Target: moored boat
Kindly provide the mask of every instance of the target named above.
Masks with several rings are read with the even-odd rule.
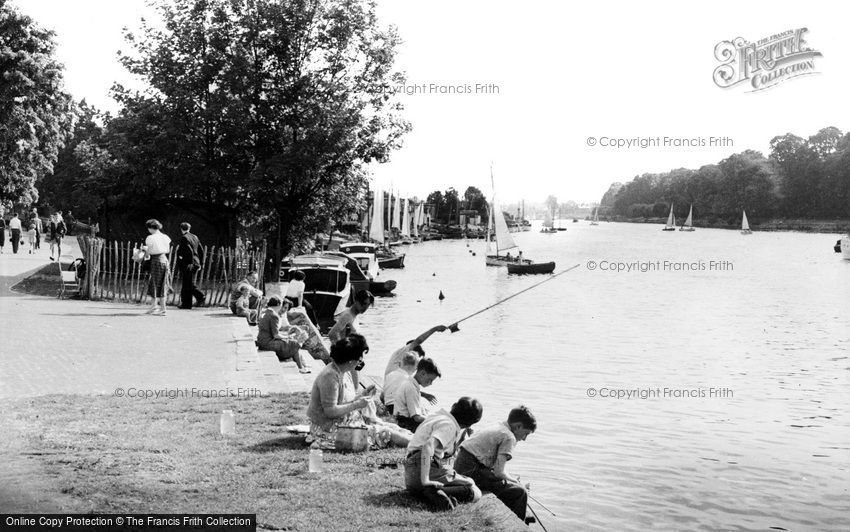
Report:
[[[379,268],[384,269],[395,269],[404,268],[404,264],[405,254],[398,254],[386,252],[379,252],[377,257]]]
[[[314,254],[300,255],[292,258],[285,267],[287,280],[291,271],[298,270],[302,271],[306,274],[305,283],[304,299],[311,304],[319,324],[323,329],[333,324],[334,316],[345,309],[351,295],[350,273],[346,266],[347,260],[344,256],[331,255],[332,254]]]
[[[345,254],[355,260],[359,268],[368,279],[368,290],[375,295],[392,295],[391,292],[396,288],[397,284],[395,280],[377,281],[376,278],[379,274],[379,267],[377,255],[377,245],[369,242],[352,242],[340,246],[340,252]],[[352,277],[357,275],[352,271]]]
[[[590,225],[594,226],[598,226],[599,225],[598,216],[598,206],[596,206],[594,210],[594,214],[592,219],[590,223]]]
[[[544,263],[536,263],[529,261],[524,261],[520,262],[508,263],[507,268],[509,274],[543,274],[552,273],[556,267],[556,263],[552,261]]]

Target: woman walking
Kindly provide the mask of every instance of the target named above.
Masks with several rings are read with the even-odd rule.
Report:
[[[150,277],[148,287],[148,293],[153,299],[153,306],[146,313],[161,316],[166,316],[166,300],[169,286],[168,271],[168,254],[170,250],[171,240],[168,236],[160,232],[162,225],[157,219],[150,219],[145,223],[149,233],[142,248],[150,258]]]

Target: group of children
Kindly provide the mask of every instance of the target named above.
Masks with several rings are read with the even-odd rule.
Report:
[[[404,478],[406,489],[441,510],[450,510],[460,503],[478,501],[483,490],[494,494],[524,522],[529,523],[535,519],[526,516],[528,500],[527,486],[506,472],[505,465],[512,457],[517,443],[524,440],[537,429],[536,418],[526,406],[518,406],[510,411],[506,420],[473,433],[471,427],[480,421],[483,411],[481,403],[472,397],[462,397],[448,410],[442,409],[429,414],[429,405],[436,405],[436,397],[423,391],[442,375],[433,359],[425,356],[422,344],[433,334],[450,328],[437,324],[392,353],[385,370],[383,391],[380,397],[388,412],[394,416],[398,426],[411,431],[404,461]],[[349,334],[357,334],[357,318],[371,306],[375,299],[367,292],[361,291],[356,295],[354,304],[339,316],[329,335],[332,343],[343,341]]]

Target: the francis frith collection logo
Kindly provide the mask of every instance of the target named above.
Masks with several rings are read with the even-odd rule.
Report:
[[[751,92],[771,88],[784,81],[797,77],[816,73],[815,68],[815,58],[823,56],[820,52],[808,47],[804,38],[807,28],[799,28],[761,39],[756,42],[750,42],[741,37],[718,43],[715,48],[715,58],[722,63],[714,71],[714,81],[720,88],[730,88],[748,82],[752,88]]]

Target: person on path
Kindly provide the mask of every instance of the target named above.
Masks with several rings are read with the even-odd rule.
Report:
[[[170,284],[168,268],[168,255],[170,251],[171,239],[160,231],[162,227],[161,223],[155,219],[150,219],[145,223],[149,233],[142,248],[150,259],[150,276],[148,286],[148,294],[153,300],[153,305],[146,313],[161,316],[166,316],[166,301]]]
[[[18,217],[18,213],[14,212],[9,222],[10,236],[13,252],[15,254],[17,254],[19,246],[21,242],[21,234],[22,226],[21,221]]]
[[[0,206],[0,254],[2,254],[5,245],[6,235],[6,223],[4,218],[5,214],[4,210]]]
[[[54,250],[57,250],[56,261],[61,255],[61,246],[62,240],[66,233],[67,229],[64,223],[58,215],[57,213],[51,216],[48,228],[50,239],[50,254],[51,252],[50,260],[54,260]]]
[[[42,221],[38,213],[37,208],[33,208],[31,219],[31,222],[34,223],[36,232],[35,250],[39,250],[40,246],[41,238],[44,230]]]
[[[197,236],[191,233],[191,225],[184,221],[180,226],[182,234],[176,252],[177,266],[180,270],[182,282],[181,291],[181,305],[177,308],[191,310],[193,303],[193,297],[197,302],[198,307],[205,303],[205,296],[195,285],[195,273],[200,270],[204,260],[204,254],[203,249]]]

